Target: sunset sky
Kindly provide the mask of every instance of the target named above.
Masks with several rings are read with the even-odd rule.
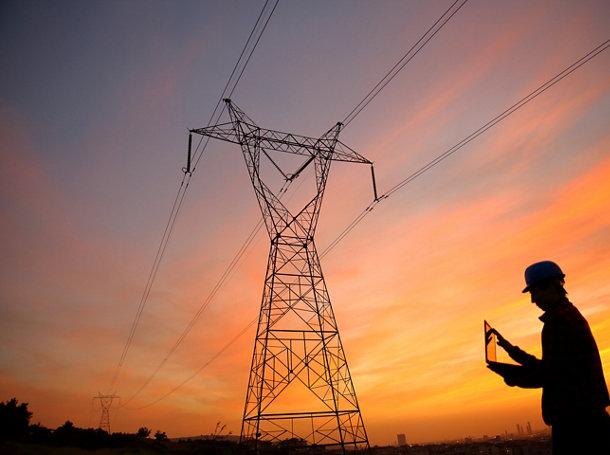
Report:
[[[239,146],[212,140],[199,163],[115,388],[110,388],[185,166],[188,129],[205,126],[262,8],[264,1],[56,1],[6,0],[0,3],[0,183],[2,203],[0,301],[0,402],[14,397],[29,404],[35,422],[54,428],[69,420],[82,427],[97,427],[101,418],[97,393],[117,393],[110,415],[113,431],[135,432],[141,425],[177,437],[212,433],[219,420],[234,434],[239,434],[255,334],[253,326],[204,368],[258,314],[270,240],[262,231],[174,354],[141,392],[135,396],[196,314],[261,217]],[[515,344],[540,356],[540,311],[522,292],[524,267],[539,260],[552,259],[563,267],[569,297],[587,318],[600,350],[607,381],[610,373],[610,53],[606,50],[492,129],[382,202],[321,261],[371,445],[396,444],[396,433],[405,433],[409,443],[516,432],[516,423],[542,429],[540,391],[510,388],[484,364],[482,325],[485,318]],[[610,1],[470,0],[406,67],[342,132],[339,139],[374,163],[381,194],[454,145],[610,37]],[[262,127],[312,136],[320,135],[343,119],[453,2],[449,0],[311,1],[281,0],[231,99]],[[321,253],[373,199],[369,167],[359,164],[333,163],[315,241]],[[306,188],[297,181],[290,189],[296,196]],[[200,370],[193,380],[157,401]]]

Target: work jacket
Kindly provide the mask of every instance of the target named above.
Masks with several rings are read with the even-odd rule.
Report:
[[[508,354],[524,368],[511,380],[515,385],[528,388],[542,387],[542,413],[544,422],[548,425],[592,419],[602,415],[610,404],[610,400],[604,376],[598,349],[587,321],[573,304],[566,297],[539,318],[544,324],[541,335],[542,349],[542,359],[540,360],[516,347]]]

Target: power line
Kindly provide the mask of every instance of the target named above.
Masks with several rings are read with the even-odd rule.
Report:
[[[327,247],[321,254],[320,258],[324,256],[329,252],[374,209],[380,201],[387,198],[450,156],[491,128],[531,101],[589,61],[605,50],[610,46],[610,40],[607,40],[570,65],[526,96],[499,114],[491,120],[467,136],[452,147],[441,154],[424,166],[411,174],[407,177],[392,187],[385,193],[363,210]]]
[[[147,386],[160,370],[182,342],[203,312],[208,306],[219,291],[240,261],[243,256],[262,228],[263,224],[262,217],[245,240],[208,295],[183,332],[168,353],[157,367],[138,390],[127,399],[121,406],[125,406],[143,390]],[[256,322],[256,318],[250,323],[218,353],[213,356],[195,373],[177,387],[160,398],[144,406],[147,407],[160,401],[177,390],[197,375],[202,370],[215,360],[218,356],[232,345],[240,337],[246,332],[248,328]],[[280,200],[287,192],[294,180],[288,180],[277,193]],[[303,179],[298,185],[297,188],[302,185]]]
[[[110,386],[110,390],[115,388],[121,370],[125,362],[126,357],[134,338],[142,313],[147,302],[161,262],[178,215],[183,204],[193,173],[207,146],[207,141],[195,161],[192,171],[184,174],[177,193],[156,254],[142,295],[124,347]],[[269,12],[270,0],[267,0],[264,5],[232,72],[210,119],[210,124],[214,120],[214,116],[223,99],[227,96],[227,91],[232,94],[241,78],[256,48],[279,1],[277,0]],[[265,14],[267,17],[261,29],[257,31]],[[248,48],[251,48],[245,62],[243,58]],[[232,79],[240,67],[239,73],[236,79]],[[195,152],[196,154],[199,147],[201,140]],[[218,114],[219,118],[223,111]]]
[[[263,219],[261,218],[237,252],[223,273],[185,329],[166,356],[138,390],[127,399],[121,406],[125,406],[145,388],[157,374],[193,327],[196,322],[203,312],[211,302],[237,265],[262,228],[263,224]],[[160,398],[144,406],[147,407],[160,401],[177,390],[197,375],[202,369],[206,367],[235,342],[245,333],[249,327],[257,321],[256,317],[254,320],[216,354],[203,366],[195,373],[177,387]],[[280,200],[287,192],[294,180],[288,180],[277,193]],[[302,185],[302,179],[297,188]],[[288,197],[289,200],[294,194]]]
[[[136,392],[129,397],[120,407],[126,406],[131,400],[141,393],[142,390],[150,383],[173,354],[192,329],[204,310],[207,308],[236,267],[262,228],[263,224],[262,217],[255,226],[239,249],[223,272],[218,280],[200,307],[172,347],[153,372]],[[294,181],[294,179],[285,182],[278,192],[278,197],[281,199],[288,191]],[[301,182],[297,185],[297,189],[304,182],[301,178]],[[227,349],[236,339],[226,346]],[[213,361],[216,357],[215,355],[209,362]],[[290,200],[294,193],[287,198]],[[306,172],[311,171],[309,168]]]
[[[233,69],[209,120],[207,126],[216,124],[224,111],[225,106],[223,99],[231,97],[243,75],[244,71],[250,60],[279,2],[279,0],[276,0],[272,7],[269,7],[271,0],[267,0],[264,5],[243,49],[236,64]],[[195,158],[195,163],[193,169],[193,173],[196,168],[208,145],[210,138],[206,139],[199,156]],[[203,135],[200,139],[195,151],[195,157],[203,139]],[[250,47],[247,58],[243,58]],[[260,23],[262,28],[257,32]],[[266,19],[262,18],[266,15]]]
[[[177,349],[184,339],[192,329],[196,322],[218,292],[226,280],[230,275],[243,255],[262,227],[262,218],[249,235],[219,279],[189,323],[165,356],[156,368],[141,386],[123,404],[123,406],[127,405],[131,400],[141,393],[142,390],[149,384]]]
[[[146,304],[162,259],[179,211],[183,202],[189,182],[185,181],[186,173],[182,179],[167,222],[150,271],[147,280],[143,293],[140,299],[134,319],[131,325],[127,340],[124,347],[110,386],[111,391],[115,386],[121,370],[132,342],[143,311]]]
[[[209,305],[233,271],[258,233],[259,233],[263,225],[262,217],[253,229],[221,275],[219,279],[211,290],[174,344],[156,368],[136,392],[129,397],[122,405],[125,406],[140,393],[154,378],[182,343],[188,334],[193,328],[201,315]],[[280,194],[285,194],[291,182],[286,182],[280,190]]]
[[[508,108],[448,150],[397,184],[384,194],[389,196],[400,189],[407,184],[454,153],[473,140],[526,104],[531,101],[589,61],[602,52],[610,46],[610,40],[607,40],[595,48],[540,86],[532,92]]]
[[[140,407],[134,408],[128,408],[131,409],[140,410],[151,406],[166,398],[178,390],[193,379],[215,360],[219,357],[254,325],[258,320],[258,316],[252,320],[226,344],[203,364],[196,371],[177,386],[157,399]]]
[[[352,110],[343,121],[344,126],[347,126],[396,76],[423,48],[444,26],[464,5],[469,0],[456,0],[443,14],[386,74],[356,106]]]

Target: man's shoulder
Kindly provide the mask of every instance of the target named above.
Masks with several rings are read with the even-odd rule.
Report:
[[[590,331],[589,325],[585,318],[576,306],[575,307],[567,298],[556,310],[548,314],[548,316],[544,322],[545,324],[543,329],[551,330],[574,331],[579,332],[583,330]]]
[[[568,300],[567,299],[563,305],[560,308],[559,314],[568,319],[583,321],[586,324],[586,320],[580,311],[573,303]]]
[[[558,302],[554,308],[548,311],[543,315],[546,319],[550,320],[559,319],[567,317],[582,317],[581,313],[575,305],[566,298]]]

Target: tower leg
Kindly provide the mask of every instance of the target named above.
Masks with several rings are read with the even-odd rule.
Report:
[[[312,445],[359,449],[368,446],[368,441],[350,374],[313,239],[294,235],[297,230],[291,223],[307,226],[307,217],[311,222],[311,212],[304,211],[287,224],[283,234],[275,235],[271,245],[243,418],[241,437],[246,440],[278,442],[288,440],[295,445]]]

